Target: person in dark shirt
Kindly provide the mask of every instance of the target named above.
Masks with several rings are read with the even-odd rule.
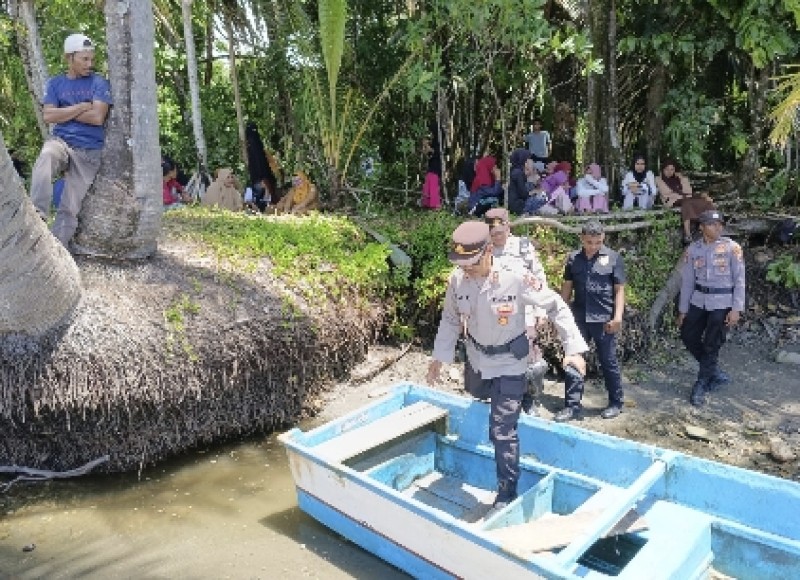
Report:
[[[564,272],[564,280],[561,290],[562,299],[571,304],[576,322],[587,343],[591,340],[595,343],[609,401],[608,407],[601,412],[601,418],[610,419],[619,415],[623,405],[623,393],[620,368],[616,354],[617,334],[621,327],[625,301],[624,293],[625,271],[623,259],[619,254],[604,245],[604,231],[600,221],[593,220],[583,224],[581,236],[582,249],[572,252],[568,257]],[[568,390],[565,394],[565,407],[553,418],[559,422],[577,418],[581,414],[582,383],[576,383],[577,387]]]

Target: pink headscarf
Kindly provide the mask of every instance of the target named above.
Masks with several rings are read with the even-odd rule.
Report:
[[[595,163],[591,163],[587,168],[586,173],[591,175],[594,179],[600,179],[602,175],[602,171],[600,166]]]
[[[492,172],[496,164],[496,159],[490,156],[486,156],[479,159],[476,164],[475,175],[470,191],[473,193],[477,191],[480,187],[493,185],[495,181]]]

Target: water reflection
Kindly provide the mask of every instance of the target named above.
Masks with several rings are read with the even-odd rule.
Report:
[[[306,516],[296,507],[296,498],[284,450],[273,436],[191,452],[180,458],[140,473],[99,476],[14,487],[0,499],[0,578],[107,578],[115,575],[140,578],[274,578],[402,578],[406,576]],[[26,544],[37,545],[31,553],[21,551]]]

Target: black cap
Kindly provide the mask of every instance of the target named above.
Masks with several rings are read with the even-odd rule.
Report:
[[[490,229],[488,224],[478,221],[470,221],[460,224],[452,234],[452,244],[450,252],[448,254],[448,260],[455,264],[464,266],[476,264],[480,259],[490,239]]]
[[[706,210],[699,215],[698,220],[700,224],[706,224],[711,223],[716,221],[720,223],[725,223],[722,214],[717,210]]]

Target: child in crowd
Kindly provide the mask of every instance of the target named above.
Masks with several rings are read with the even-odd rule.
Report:
[[[191,200],[183,185],[177,180],[177,166],[171,161],[165,158],[162,162],[162,191],[164,210],[174,209],[180,207],[184,204],[190,202]]]

